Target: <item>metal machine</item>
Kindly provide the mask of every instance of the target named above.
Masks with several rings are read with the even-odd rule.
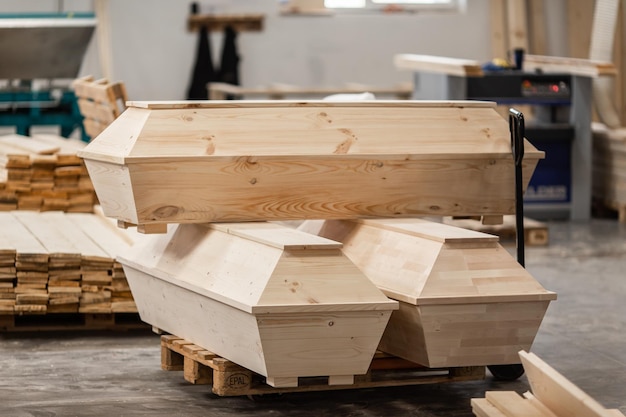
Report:
[[[67,137],[77,128],[81,130],[82,139],[87,140],[82,124],[82,119],[74,94],[71,89],[71,83],[78,75],[82,61],[96,25],[96,20],[92,13],[70,14],[0,15],[0,87],[0,126],[15,126],[17,134],[28,135],[32,126],[41,125],[52,125],[59,126],[61,135]]]

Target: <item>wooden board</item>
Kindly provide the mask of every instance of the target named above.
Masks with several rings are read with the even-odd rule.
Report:
[[[487,391],[485,398],[472,398],[471,403],[474,414],[479,417],[613,417],[624,416],[619,410],[615,409],[610,410],[606,409],[539,358],[535,354],[520,350],[519,354],[531,387],[532,392],[527,392],[522,396],[512,391]]]
[[[451,75],[464,77],[471,76],[482,76],[483,72],[480,62],[472,60],[426,55],[408,54],[399,54],[394,56],[394,64],[398,69],[405,70],[428,72],[441,73]]]
[[[553,72],[560,73],[566,73],[583,76],[592,77],[597,77],[601,75],[617,75],[617,70],[612,62],[594,61],[588,59],[533,55],[525,55],[524,68],[529,71],[540,70],[547,73]]]
[[[620,223],[626,222],[626,129],[607,129],[606,126],[599,124],[594,124],[593,129],[593,194],[594,198],[610,208],[618,211]]]
[[[515,215],[511,215],[503,217],[503,223],[499,225],[487,225],[476,219],[447,217],[443,218],[443,223],[467,229],[486,233],[498,236],[502,244],[509,242],[513,242],[516,236]],[[524,238],[526,246],[546,246],[549,242],[549,231],[546,223],[528,218],[524,218]]]
[[[608,417],[616,415],[613,410],[608,410],[562,375],[534,354],[523,351],[519,352],[520,357],[534,397],[558,416],[579,417]]]
[[[127,250],[135,239],[125,238],[124,234],[132,234],[114,228],[109,220],[94,214],[72,214],[57,212],[21,212],[0,213],[0,285],[18,301],[13,309],[3,305],[2,312],[26,314],[39,313],[86,313],[137,312],[136,307],[120,264],[115,263],[116,254]]]
[[[0,137],[0,211],[18,210],[35,210],[39,211],[62,210],[69,212],[91,212],[96,201],[95,195],[86,170],[80,158],[76,156],[76,151],[84,147],[86,143],[75,140],[60,138],[53,135],[38,135],[31,137],[9,135]]]
[[[127,313],[126,312],[97,314],[93,313],[79,313],[77,309],[73,311],[66,311],[54,312],[54,308],[50,308],[45,315],[24,315],[8,314],[4,313],[0,314],[0,332],[14,333],[27,332],[47,332],[70,331],[118,330],[116,331],[139,330],[149,330],[150,326],[140,320],[139,316],[136,311]]]
[[[397,216],[413,216],[418,214],[457,215],[501,215],[514,211],[513,171],[508,125],[496,112],[493,103],[471,102],[417,102],[407,101],[366,103],[211,101],[199,103],[135,103],[80,154],[85,160],[105,214],[129,224],[194,223],[225,221],[274,220]],[[527,143],[524,175],[526,183],[542,153]]]
[[[73,83],[73,87],[78,100],[78,104],[81,114],[85,118],[84,124],[87,134],[93,139],[99,134],[124,111],[126,102],[128,99],[124,83],[120,82],[115,82],[111,83],[106,80],[95,80],[90,76],[76,79]]]

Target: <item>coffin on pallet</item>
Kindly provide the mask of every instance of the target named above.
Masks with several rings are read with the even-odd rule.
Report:
[[[518,350],[530,348],[550,301],[556,299],[556,294],[546,290],[499,244],[496,236],[418,219],[381,219],[373,220],[340,221],[334,220],[304,222],[299,229],[344,243],[343,253],[361,269],[387,296],[400,302],[400,309],[393,313],[380,345],[382,351],[431,367],[470,366],[519,363]]]
[[[494,102],[418,102],[414,101],[332,102],[295,102],[283,101],[253,102],[135,102],[101,134],[81,152],[105,214],[125,224],[139,225],[145,231],[164,232],[166,223],[199,223],[224,221],[334,219],[428,215],[494,215],[513,214],[515,205],[514,172],[508,124],[496,111]],[[525,186],[542,154],[527,141],[523,169]]]
[[[260,222],[232,224],[187,224],[172,226],[167,234],[150,236],[134,247],[131,254],[119,259],[123,265],[142,319],[154,326],[181,337],[266,377],[268,384],[275,386],[297,386],[299,376],[329,376],[329,384],[351,384],[354,375],[366,373],[392,311],[398,308],[397,302],[389,300],[341,252],[339,243],[275,224]]]

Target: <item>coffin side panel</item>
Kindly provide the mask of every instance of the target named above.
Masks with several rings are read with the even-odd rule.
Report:
[[[400,310],[393,313],[381,342],[379,350],[431,367],[475,366],[520,363],[517,353],[521,349],[530,349],[549,303],[548,301],[527,302],[435,305],[416,306],[400,302]]]
[[[139,223],[135,202],[136,202],[129,170],[127,166],[112,163],[93,160],[85,160],[85,164],[95,189],[99,201],[105,215],[134,224]]]
[[[349,218],[430,215],[511,214],[514,209],[514,196],[510,173],[513,164],[507,160],[474,159],[466,160],[400,160],[343,158],[339,156],[332,157],[275,159],[246,157],[208,161],[163,161],[152,163],[134,163],[130,167],[139,220],[143,223],[177,223],[227,221],[318,219],[322,218],[345,219]]]
[[[426,341],[419,307],[409,303],[400,302],[399,310],[393,311],[388,324],[379,345],[379,349],[384,352],[427,366],[431,366],[426,347]]]
[[[204,296],[161,280],[124,264],[124,269],[142,320],[152,325],[183,338],[260,374],[267,375],[263,352],[256,321],[254,316]]]
[[[517,352],[530,349],[550,301],[530,301],[528,302],[506,302],[498,303],[420,306],[421,321],[428,353],[430,366],[461,366],[511,364],[520,362]]]
[[[277,315],[270,317],[258,316],[259,330],[267,363],[267,372],[273,376],[306,376],[359,375],[366,373],[390,316],[390,311],[368,311],[366,312],[338,312],[284,315]]]

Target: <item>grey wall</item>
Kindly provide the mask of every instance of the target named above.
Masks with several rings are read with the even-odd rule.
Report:
[[[414,15],[342,15],[328,17],[280,16],[278,0],[205,0],[202,4],[205,9],[213,3],[220,12],[259,12],[267,15],[263,32],[244,32],[239,35],[237,42],[241,57],[240,74],[242,85],[250,87],[276,82],[308,86],[328,86],[354,82],[385,86],[412,80],[411,74],[394,69],[391,58],[398,53],[429,54],[474,59],[485,61],[491,58],[489,0],[467,0],[467,10],[463,13],[426,13]],[[113,53],[113,79],[125,81],[131,100],[160,100],[183,99],[190,79],[198,35],[185,30],[190,1],[176,0],[110,0],[108,9],[111,23],[111,41]],[[58,4],[57,0],[38,0],[22,1],[0,0],[0,12],[29,11],[55,11]],[[97,47],[93,41],[81,73],[101,76]],[[562,55],[562,22],[550,26],[549,35],[557,40],[548,42],[551,54]],[[93,10],[92,2],[77,0],[64,0],[65,10]],[[210,38],[215,58],[220,56],[222,33],[212,33]],[[564,0],[550,1],[551,14],[559,15],[559,8],[564,7]]]

